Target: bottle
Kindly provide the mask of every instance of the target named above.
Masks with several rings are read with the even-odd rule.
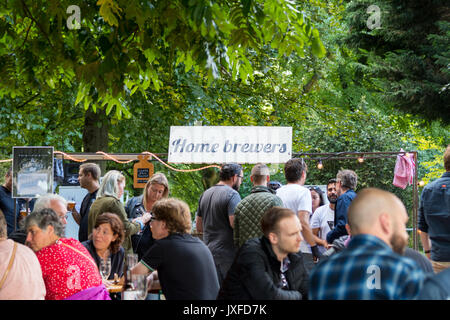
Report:
[[[132,280],[131,271],[131,267],[129,264],[129,258],[125,259],[124,270],[124,285],[122,293],[121,300],[136,300],[137,296],[137,292]]]

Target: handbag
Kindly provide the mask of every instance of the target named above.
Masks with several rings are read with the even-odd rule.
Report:
[[[15,256],[17,248],[17,244],[15,241],[14,244],[12,254],[10,258],[8,266],[5,272],[0,281],[0,291],[5,281],[15,259]]]

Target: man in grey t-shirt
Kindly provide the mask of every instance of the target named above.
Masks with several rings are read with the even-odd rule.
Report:
[[[224,278],[234,259],[236,253],[236,249],[233,244],[233,234],[234,212],[235,208],[241,199],[238,191],[242,182],[243,174],[242,168],[239,164],[229,163],[222,166],[220,172],[220,181],[215,185],[205,191],[200,198],[197,214],[196,222],[197,232],[203,232],[203,240],[210,250],[213,256],[220,284]]]

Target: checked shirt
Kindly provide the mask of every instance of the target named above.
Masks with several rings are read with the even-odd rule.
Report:
[[[416,298],[422,286],[425,275],[416,263],[410,259],[397,254],[384,242],[373,235],[361,234],[353,237],[349,244],[348,248],[341,252],[320,263],[311,273],[309,285],[309,298],[313,300],[406,300]]]

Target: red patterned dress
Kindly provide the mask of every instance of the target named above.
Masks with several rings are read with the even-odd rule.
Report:
[[[80,291],[102,285],[102,279],[97,267],[89,253],[79,241],[71,238],[61,238],[54,244],[46,247],[36,252],[37,257],[40,263],[43,277],[46,288],[46,300],[61,300],[67,298]]]

